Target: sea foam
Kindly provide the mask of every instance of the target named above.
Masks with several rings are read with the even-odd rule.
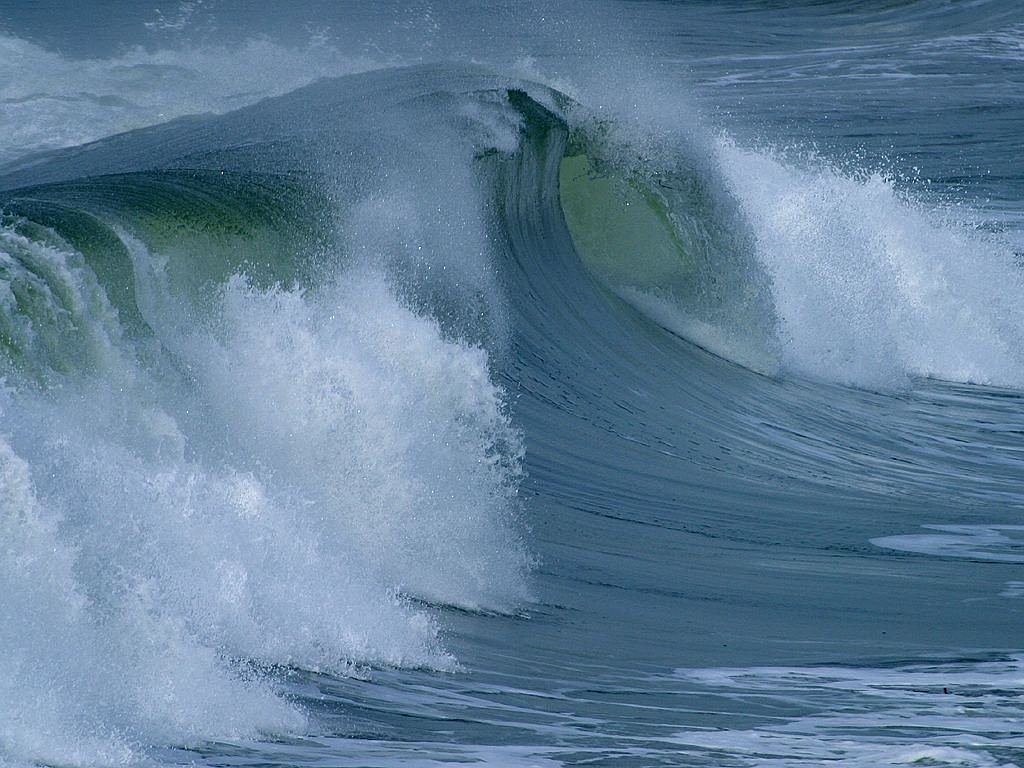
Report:
[[[296,667],[345,674],[374,665],[457,668],[442,644],[436,619],[408,598],[478,610],[510,610],[527,597],[527,557],[516,532],[515,497],[521,446],[481,348],[444,338],[436,322],[405,308],[380,274],[367,269],[311,290],[257,289],[241,274],[221,286],[213,310],[201,319],[173,302],[144,308],[157,339],[129,341],[101,329],[117,326],[113,308],[92,296],[92,324],[103,351],[82,368],[59,366],[41,381],[13,367],[3,394],[0,506],[5,545],[0,552],[3,605],[0,710],[18,715],[4,720],[0,743],[11,758],[74,764],[114,764],[137,758],[141,748],[304,730],[307,716],[277,694],[270,669]],[[83,303],[96,284],[67,267],[71,255],[50,245],[33,248],[10,235],[11,242],[55,263],[52,316]],[[160,279],[159,260],[125,233],[141,282]]]

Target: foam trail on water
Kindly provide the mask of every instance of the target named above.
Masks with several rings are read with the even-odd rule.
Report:
[[[1015,765],[1006,759],[1019,753],[1022,742],[1018,725],[1023,708],[1019,688],[1022,669],[1020,656],[1000,661],[938,661],[878,669],[847,667],[781,667],[677,670],[679,679],[695,685],[730,709],[755,701],[770,704],[771,717],[763,726],[683,731],[673,741],[696,757],[713,757],[717,762],[761,768],[825,764],[857,766],[947,765],[989,767]]]

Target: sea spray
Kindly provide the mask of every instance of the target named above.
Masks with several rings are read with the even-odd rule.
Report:
[[[118,333],[117,316],[79,254],[7,232],[4,252],[12,291],[18,293],[15,267],[60,280],[61,291],[35,291],[38,306],[8,301],[5,319],[28,329],[5,356],[7,379],[0,430],[4,436],[2,502],[6,546],[2,554],[5,666],[0,711],[22,713],[6,723],[0,744],[13,757],[48,762],[103,764],[123,762],[147,745],[180,744],[305,730],[303,712],[277,696],[274,683],[252,669],[298,667],[343,674],[371,665],[455,668],[429,612],[409,606],[409,597],[476,610],[510,610],[526,598],[527,557],[515,530],[516,489],[522,448],[481,348],[444,339],[436,322],[406,309],[376,272],[340,275],[312,291],[256,288],[241,274],[226,281],[210,314],[199,316],[188,302],[167,301],[158,259],[126,232],[120,233],[135,262],[141,308],[155,338],[129,339]],[[75,323],[101,349],[83,366],[81,345],[51,343],[31,357],[41,371],[19,365],[18,356],[76,306]]]
[[[1024,359],[1018,341],[1024,322],[1024,276],[1007,241],[978,230],[974,224],[898,191],[893,181],[878,174],[849,176],[821,161],[804,167],[785,163],[769,152],[754,152],[723,138],[716,148],[717,161],[757,238],[757,255],[770,278],[784,365],[796,373],[866,387],[901,387],[909,375],[1008,386],[1024,384]]]

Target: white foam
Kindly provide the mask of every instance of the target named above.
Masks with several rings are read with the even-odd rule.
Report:
[[[1024,325],[1024,272],[1014,264],[1012,248],[900,194],[891,181],[876,173],[855,177],[840,172],[819,159],[811,159],[802,167],[784,162],[769,152],[754,152],[723,138],[716,146],[717,161],[757,238],[757,255],[770,277],[785,368],[832,381],[870,387],[896,387],[909,376],[926,376],[955,381],[1007,385],[1024,384],[1024,355],[1018,342]]]
[[[304,730],[306,718],[243,660],[263,665],[292,665],[342,674],[374,664],[454,669],[457,663],[439,642],[437,622],[405,597],[486,610],[510,610],[527,597],[527,557],[515,531],[515,498],[521,447],[481,348],[444,339],[437,324],[403,306],[375,271],[347,275],[315,292],[255,289],[240,275],[224,285],[214,311],[204,316],[151,281],[160,281],[159,263],[136,241],[126,238],[138,268],[138,291],[149,324],[176,358],[173,365],[114,334],[101,336],[106,352],[45,388],[13,377],[4,393],[0,451],[0,646],[0,752],[12,759],[65,764],[110,765],[138,759],[150,745],[187,744]],[[68,306],[81,306],[96,283],[78,279],[66,252],[46,246],[32,255],[53,260]],[[117,323],[109,303],[94,302],[90,328]]]
[[[0,662],[0,750],[17,759],[54,764],[119,765],[137,757],[138,742],[193,744],[216,736],[251,737],[304,727],[304,716],[276,697],[266,683],[244,680],[225,669],[212,649],[200,646],[177,618],[156,611],[138,594],[124,596],[118,611],[95,601],[82,581],[86,548],[67,542],[62,529],[67,517],[37,495],[29,465],[4,441],[0,441],[0,526],[5,544],[0,552],[0,644],[4,649]]]
[[[378,274],[347,274],[336,284],[312,295],[276,290],[261,294],[236,277],[225,287],[223,321],[215,339],[190,338],[181,348],[232,444],[232,454],[271,473],[276,487],[293,488],[321,519],[325,545],[358,561],[358,570],[372,574],[390,588],[425,599],[470,608],[504,609],[526,596],[520,570],[525,561],[511,533],[509,515],[520,448],[519,437],[504,414],[502,394],[491,382],[484,350],[442,340],[437,324],[402,307]]]

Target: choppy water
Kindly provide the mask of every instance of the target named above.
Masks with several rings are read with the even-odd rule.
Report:
[[[1015,2],[806,3],[304,4],[297,8],[227,0],[176,4],[0,4],[0,765],[708,765],[1016,765],[1024,762],[1024,569],[1024,294],[1020,128],[1024,123],[1024,14]]]

